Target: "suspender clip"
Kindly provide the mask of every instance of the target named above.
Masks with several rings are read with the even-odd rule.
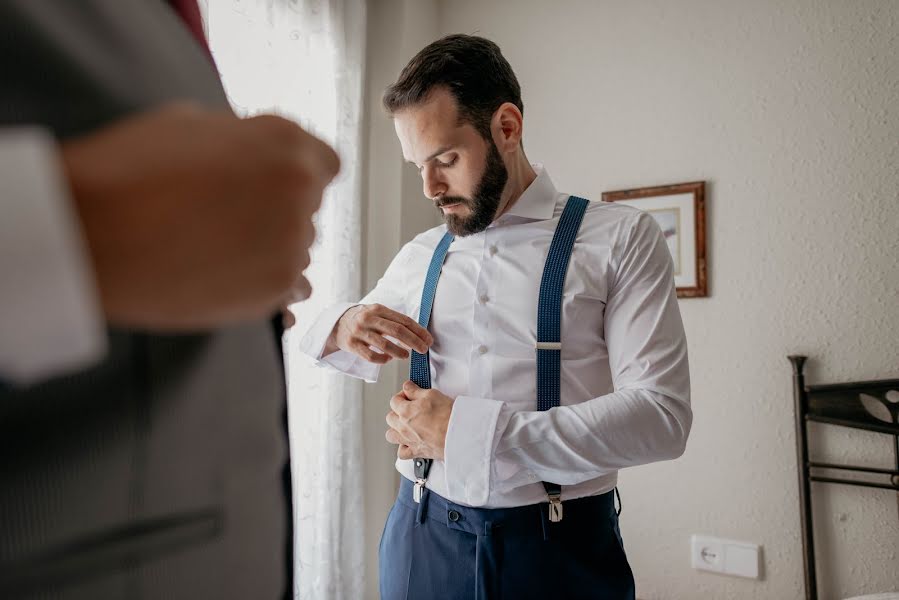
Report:
[[[534,350],[561,350],[562,346],[561,342],[537,342]]]
[[[563,517],[563,508],[561,498],[561,492],[549,493],[549,518],[550,522],[556,523],[561,521]]]
[[[426,483],[426,479],[420,478],[414,483],[413,494],[413,498],[414,502],[419,503],[421,502],[422,493]]]

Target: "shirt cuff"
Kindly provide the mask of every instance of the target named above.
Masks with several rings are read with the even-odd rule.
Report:
[[[299,342],[299,350],[313,359],[316,365],[324,368],[329,371],[338,372],[361,379],[372,384],[378,380],[381,365],[371,363],[352,353],[339,350],[326,356],[322,357],[326,343],[335,325],[345,312],[358,304],[354,303],[340,303],[330,307],[321,313]]]
[[[47,131],[37,128],[6,129],[0,137],[0,290],[0,377],[21,385],[88,366],[103,358],[107,342],[104,321],[88,253],[79,222],[59,161],[56,141]]]
[[[487,503],[490,492],[490,480],[493,454],[498,421],[504,402],[495,400],[462,396],[455,398],[448,426],[444,450],[446,489],[450,497],[459,498],[465,503],[471,506],[481,506]]]

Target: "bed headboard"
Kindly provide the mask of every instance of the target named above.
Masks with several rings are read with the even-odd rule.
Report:
[[[812,521],[811,494],[812,482],[849,485],[899,491],[899,379],[841,383],[806,385],[804,373],[805,356],[789,356],[793,369],[793,384],[802,535],[804,554],[806,600],[817,600],[817,588]],[[807,426],[809,421],[859,429],[886,434],[893,437],[894,468],[888,469],[809,461]],[[851,478],[819,475],[819,471],[827,469],[853,474],[862,478]]]

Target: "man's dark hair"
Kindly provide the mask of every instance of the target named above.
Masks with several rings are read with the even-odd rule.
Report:
[[[457,101],[460,123],[470,123],[486,140],[491,140],[490,121],[496,110],[505,102],[512,102],[523,113],[520,85],[511,67],[495,43],[482,37],[454,33],[436,41],[423,48],[403,69],[397,81],[386,90],[383,99],[384,108],[391,114],[425,102],[432,91],[439,87],[446,87]]]

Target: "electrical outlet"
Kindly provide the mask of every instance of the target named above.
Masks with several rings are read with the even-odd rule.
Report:
[[[755,579],[759,579],[759,546],[754,544],[699,535],[692,535],[691,540],[691,566],[695,569]]]

